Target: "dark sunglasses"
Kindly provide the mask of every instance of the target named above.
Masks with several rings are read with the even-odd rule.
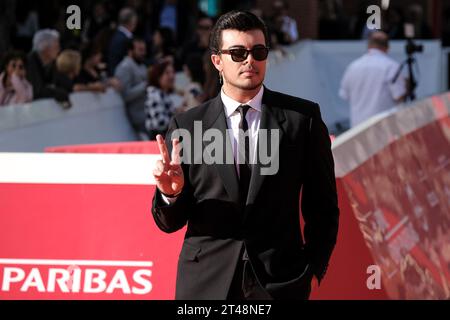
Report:
[[[258,46],[260,47],[255,47],[250,50],[248,50],[244,48],[238,48],[226,49],[218,51],[218,54],[230,54],[233,61],[236,62],[241,62],[246,60],[249,54],[250,53],[251,53],[253,58],[258,61],[262,61],[266,60],[269,52],[269,48],[268,47]]]

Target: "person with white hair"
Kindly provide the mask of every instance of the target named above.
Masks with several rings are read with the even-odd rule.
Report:
[[[137,26],[138,20],[137,14],[133,8],[125,7],[120,10],[118,18],[119,25],[116,30],[111,39],[109,46],[108,57],[107,61],[108,65],[108,71],[110,76],[113,76],[115,70],[117,66],[127,54],[129,41],[133,38],[133,33]]]
[[[56,71],[55,66],[55,61],[60,50],[59,34],[56,30],[48,29],[43,29],[35,33],[32,43],[33,47],[31,52],[27,58],[27,77],[33,88],[33,95],[35,99],[42,98],[54,98],[59,101],[67,101],[67,92],[61,88],[55,87],[53,83],[54,75]]]

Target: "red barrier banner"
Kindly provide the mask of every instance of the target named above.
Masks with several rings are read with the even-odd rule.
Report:
[[[343,192],[347,195],[350,206],[375,264],[381,271],[383,286],[390,299],[450,299],[450,124],[448,114],[448,97],[444,95],[431,98],[411,110],[407,109],[381,120],[377,125],[385,130],[372,130],[378,134],[377,140],[381,140],[379,149],[370,150],[370,144],[360,147],[375,137],[371,132],[354,137],[352,143],[346,146],[341,144],[342,149],[352,148],[362,154],[366,153],[366,158],[342,176]],[[342,161],[337,149],[337,161]],[[353,159],[347,158],[349,164]]]
[[[11,170],[9,174],[2,174],[0,185],[0,299],[174,299],[176,267],[184,231],[168,235],[158,229],[151,216],[151,201],[155,188],[151,178],[151,169],[156,158],[150,155],[106,154],[62,154],[0,154],[0,163]],[[103,153],[105,148],[123,147],[116,144],[100,147]]]
[[[0,299],[174,299],[175,273],[183,232],[169,235],[160,232],[154,223],[150,211],[150,202],[155,186],[96,185],[70,184],[0,184],[1,222],[0,245]]]
[[[47,148],[48,153],[33,154],[0,153],[0,167],[5,169],[0,174],[0,299],[174,299],[176,268],[185,230],[168,235],[158,229],[151,216],[151,201],[155,188],[151,173],[158,151],[154,142],[129,143],[57,147]],[[450,121],[448,115],[450,96],[437,96],[393,114],[372,120],[364,126],[336,138],[333,145],[336,167],[339,202],[341,213],[338,240],[324,281],[310,296],[315,299],[449,299],[450,283],[449,269],[450,261]]]
[[[395,299],[442,299],[449,297],[450,275],[449,268],[450,254],[450,207],[448,186],[450,181],[450,148],[445,150],[440,148],[436,154],[435,144],[442,145],[442,132],[436,122],[407,136],[387,147],[342,180],[367,245],[370,249],[376,264],[380,266],[389,296]]]
[[[3,167],[16,167],[10,175],[3,173],[0,182],[0,299],[174,299],[176,268],[185,230],[172,234],[166,234],[159,230],[151,217],[150,206],[155,187],[150,175],[155,156],[140,153],[157,153],[157,147],[154,142],[143,142],[141,151],[137,143],[126,143],[59,147],[46,150],[58,153],[38,154],[0,154],[0,162]],[[382,299],[387,297],[383,290],[369,290],[366,285],[366,268],[374,263],[356,223],[350,214],[342,214],[339,238],[327,276],[318,290],[312,293],[311,299]],[[341,209],[346,207],[345,194],[339,190]],[[339,179],[338,188],[342,190]]]

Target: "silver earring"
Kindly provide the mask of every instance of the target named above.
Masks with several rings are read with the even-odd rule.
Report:
[[[223,85],[223,77],[221,72],[219,72],[219,81],[220,85]]]

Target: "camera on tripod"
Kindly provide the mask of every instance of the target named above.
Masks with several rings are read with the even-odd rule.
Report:
[[[406,54],[409,56],[414,54],[415,53],[422,53],[424,50],[424,46],[421,44],[417,44],[414,42],[412,38],[407,38],[407,43],[405,47]]]
[[[416,99],[416,95],[415,91],[417,87],[418,83],[413,70],[413,66],[416,65],[417,67],[417,62],[414,56],[415,53],[422,53],[424,50],[424,46],[420,44],[416,44],[413,40],[415,36],[415,29],[414,25],[409,23],[405,23],[404,27],[404,31],[407,42],[405,46],[405,50],[407,55],[407,59],[401,64],[392,82],[393,83],[398,79],[402,70],[406,64],[408,72],[407,85],[407,93],[406,97],[407,101],[413,101]]]
[[[413,55],[415,53],[421,53],[425,50],[424,49],[423,45],[419,44],[416,44],[413,40],[415,37],[415,27],[413,24],[409,23],[405,23],[404,28],[404,33],[407,40],[407,43],[405,47],[406,54],[409,56]]]

